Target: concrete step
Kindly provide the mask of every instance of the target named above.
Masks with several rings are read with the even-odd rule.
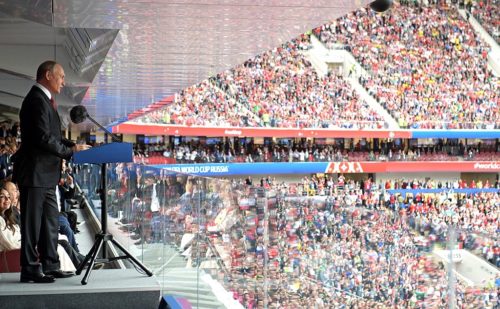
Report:
[[[359,96],[367,102],[369,106],[384,118],[384,120],[388,125],[390,130],[395,130],[399,129],[399,126],[397,120],[393,118],[385,108],[372,96],[368,92],[358,81],[356,78],[348,78],[347,80],[349,81],[353,89],[357,92]],[[352,56],[352,60],[355,61],[353,57]],[[356,62],[358,65],[360,64]]]

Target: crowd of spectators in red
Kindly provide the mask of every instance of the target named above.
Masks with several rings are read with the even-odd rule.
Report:
[[[343,77],[331,73],[324,77],[319,76],[301,51],[309,44],[309,38],[306,34],[299,38],[251,59],[233,69],[217,75],[217,82],[220,88],[233,95],[240,102],[244,102],[261,120],[262,126],[281,127],[320,128],[384,128],[383,118],[370,108],[367,103],[362,101]]]
[[[184,90],[176,96],[173,104],[165,108],[148,114],[134,121],[141,123],[156,123],[195,126],[262,126],[296,128],[319,128],[376,129],[385,127],[384,119],[358,97],[350,85],[341,75],[329,74],[323,78],[319,76],[301,51],[309,47],[309,37],[304,35],[299,38],[286,43],[279,47],[248,60],[243,64]]]
[[[133,121],[141,123],[155,123],[172,124],[192,126],[217,126],[228,127],[259,126],[251,113],[234,100],[218,88],[213,86],[212,81],[206,80],[200,83],[185,89],[175,96],[174,101],[168,107],[154,111]]]
[[[498,78],[493,75],[487,64],[487,56],[489,48],[474,31],[468,22],[459,15],[456,7],[449,6],[443,1],[426,5],[420,2],[409,2],[402,5],[396,1],[392,10],[380,15],[366,8],[360,9],[312,31],[326,44],[338,44],[346,46],[369,73],[360,77],[361,82],[391,114],[399,123],[401,127],[433,129],[492,129],[500,127],[499,98],[499,89]]]
[[[482,0],[472,2],[470,7],[466,8],[471,11],[473,15],[478,21],[481,25],[498,44],[500,44],[500,22],[499,18],[500,14],[500,4],[498,0]]]
[[[394,9],[383,14],[377,14],[365,7],[318,28],[313,31],[327,47],[343,47],[349,50],[369,73],[360,75],[360,82],[398,122],[401,128],[446,129],[495,129],[500,127],[498,78],[493,75],[487,64],[488,46],[477,36],[467,20],[459,16],[456,6],[449,6],[443,1],[427,4],[411,1],[401,3],[395,2]],[[274,127],[370,129],[384,128],[386,124],[383,118],[356,94],[347,81],[341,76],[331,73],[323,77],[319,76],[302,52],[310,47],[309,36],[305,34],[272,50],[263,53],[230,70],[221,73],[181,92],[172,105],[137,119],[138,122],[172,124],[195,126],[267,126]],[[481,1],[473,6],[473,12],[493,34],[498,33],[498,21],[494,19],[498,10],[495,0],[485,2]]]

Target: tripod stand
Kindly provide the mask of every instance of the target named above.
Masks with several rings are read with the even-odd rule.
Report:
[[[85,274],[81,281],[81,285],[86,285],[91,272],[95,264],[98,252],[102,249],[102,259],[98,259],[103,262],[109,262],[122,259],[128,259],[137,266],[149,276],[154,274],[149,270],[138,260],[127,251],[123,246],[113,239],[113,236],[107,232],[107,214],[106,189],[107,163],[101,163],[101,186],[99,194],[100,194],[101,206],[101,232],[95,236],[95,240],[94,244],[82,263],[79,266],[76,272],[77,275],[80,275],[86,265],[87,269]],[[106,243],[108,241],[121,250],[124,255],[110,258],[106,258]]]

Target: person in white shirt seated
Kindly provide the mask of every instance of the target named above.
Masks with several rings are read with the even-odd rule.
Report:
[[[0,251],[8,251],[22,248],[21,247],[21,238],[20,227],[15,223],[15,219],[9,192],[3,188],[0,191]],[[74,264],[68,254],[62,246],[58,244],[57,250],[59,257],[62,271],[74,272],[76,269]]]

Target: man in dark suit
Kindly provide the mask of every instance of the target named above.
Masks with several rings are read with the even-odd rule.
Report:
[[[59,257],[57,253],[58,233],[58,221],[59,211],[56,199],[55,189],[60,179],[62,159],[68,159],[77,151],[88,149],[88,145],[78,145],[62,137],[61,126],[54,99],[54,95],[59,94],[65,82],[65,77],[63,67],[54,61],[46,61],[40,65],[37,71],[36,82],[24,99],[20,110],[21,146],[13,158],[14,162],[13,180],[18,184],[20,191],[21,221],[21,282],[49,283],[54,282],[56,278],[65,278],[74,274],[60,271]]]

